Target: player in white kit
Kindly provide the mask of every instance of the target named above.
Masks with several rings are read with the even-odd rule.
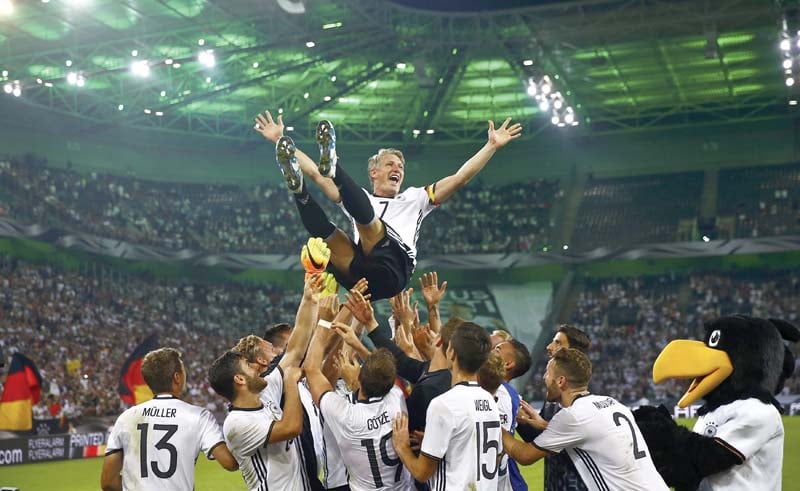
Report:
[[[395,360],[391,353],[383,349],[375,351],[366,358],[358,376],[358,389],[355,404],[337,392],[322,372],[322,364],[326,347],[337,336],[333,330],[319,328],[304,364],[308,385],[315,402],[321,410],[324,422],[334,436],[348,471],[350,489],[355,491],[390,490],[406,490],[412,487],[409,473],[405,470],[394,449],[391,438],[393,414],[405,411],[405,401],[401,390],[394,385],[397,376]],[[345,326],[336,322],[336,326]]]
[[[475,323],[465,322],[456,328],[446,352],[451,365],[453,387],[432,400],[426,415],[426,426],[419,456],[415,456],[409,444],[407,415],[400,413],[394,421],[392,438],[398,455],[416,480],[422,482],[427,480],[431,490],[437,491],[456,490],[494,491],[498,489],[500,465],[503,451],[499,410],[493,397],[477,383],[477,373],[488,357],[491,350],[491,341],[487,332]]]
[[[497,150],[521,135],[521,126],[516,124],[509,126],[510,117],[498,128],[489,120],[488,142],[455,173],[423,188],[411,187],[401,193],[405,161],[401,151],[394,149],[381,149],[369,159],[368,172],[372,187],[371,193],[357,185],[338,163],[335,131],[330,121],[322,121],[317,125],[316,137],[320,150],[319,165],[296,148],[291,138],[283,135],[284,124],[280,115],[275,123],[268,111],[265,116],[257,116],[255,130],[276,144],[276,158],[288,187],[293,193],[303,223],[312,237],[323,237],[332,251],[329,268],[339,283],[349,289],[363,276],[369,281],[369,290],[373,301],[394,296],[405,288],[416,265],[416,244],[421,222],[434,208],[448,199],[459,189],[468,183],[487,163]],[[354,224],[355,236],[353,240],[329,221],[324,211],[308,192],[302,175],[310,177],[330,200],[341,204]]]
[[[586,355],[577,349],[562,348],[554,353],[547,366],[544,377],[548,402],[559,401],[563,408],[550,420],[545,429],[534,441],[532,445],[515,439],[504,431],[503,438],[506,452],[520,464],[528,465],[552,453],[566,450],[589,490],[669,491],[654,465],[649,450],[629,409],[611,397],[590,394],[587,389],[591,373],[591,363]]]
[[[286,351],[277,367],[265,377],[260,377],[261,365],[248,362],[246,356],[236,351],[230,351],[224,354],[213,363],[209,371],[209,379],[213,389],[231,402],[230,411],[223,425],[225,439],[240,465],[245,483],[250,491],[270,488],[291,491],[306,491],[312,489],[305,473],[298,437],[302,430],[303,412],[297,385],[301,375],[299,365],[304,356],[317,319],[320,294],[324,288],[324,279],[321,274],[310,275],[305,285],[303,296],[296,318],[295,327],[289,339]]]
[[[219,425],[208,410],[181,401],[178,397],[184,393],[186,384],[186,372],[179,352],[171,348],[162,348],[149,353],[144,357],[141,368],[144,379],[155,395],[153,399],[130,408],[119,416],[110,433],[102,469],[101,486],[104,491],[117,490],[182,490],[193,489],[195,464],[200,451],[219,462],[226,470],[234,471],[239,467],[225,444]]]

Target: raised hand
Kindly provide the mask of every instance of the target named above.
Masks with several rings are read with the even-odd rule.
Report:
[[[342,337],[343,341],[349,345],[354,347],[361,342],[356,335],[353,329],[350,325],[343,323],[339,322],[335,322],[330,326],[338,335]]]
[[[255,130],[271,142],[276,143],[279,138],[283,136],[284,126],[282,115],[279,115],[276,123],[273,119],[269,111],[265,111],[265,115],[259,114],[256,118],[254,129]]]
[[[517,415],[517,420],[519,423],[534,427],[534,428],[542,430],[547,427],[548,423],[532,406],[525,401],[521,400]]]
[[[395,448],[409,445],[408,417],[406,413],[400,412],[394,417],[392,424],[392,441]]]
[[[509,123],[511,122],[511,118],[507,118],[499,128],[495,128],[494,122],[490,120],[488,122],[489,126],[488,133],[488,142],[496,149],[502,148],[505,145],[512,140],[521,136],[522,126],[518,123],[514,124],[509,127]]]
[[[429,325],[426,324],[418,328],[415,327],[412,331],[412,336],[414,344],[419,352],[425,359],[429,360],[432,358],[435,351],[435,345],[434,345],[436,334],[431,330]]]
[[[360,367],[355,360],[355,354],[348,350],[342,349],[337,354],[335,359],[334,366],[339,371],[340,376],[351,390],[356,390],[359,386],[358,380],[360,372]]]
[[[320,320],[324,320],[330,322],[335,318],[339,311],[340,307],[339,303],[339,299],[337,295],[329,295],[321,299],[319,310],[319,316]]]
[[[447,285],[447,281],[443,281],[441,288],[438,284],[438,275],[436,271],[423,274],[419,279],[420,286],[424,301],[429,308],[432,306],[438,305],[446,292]]]
[[[410,299],[413,292],[413,288],[406,289],[390,299],[390,304],[396,321],[409,326],[413,325],[415,313],[410,304]]]
[[[319,301],[321,295],[325,288],[325,279],[323,274],[319,273],[310,274],[305,283],[303,294],[304,298],[313,301]]]
[[[370,330],[374,329],[378,324],[376,319],[375,319],[373,307],[366,297],[360,292],[354,288],[349,294],[345,293],[346,302],[344,305],[353,315],[357,320],[363,324]]]

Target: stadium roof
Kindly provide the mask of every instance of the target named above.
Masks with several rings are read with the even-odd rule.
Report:
[[[356,0],[315,1],[287,0],[0,0],[0,82],[7,93],[0,93],[0,109],[24,102],[64,116],[65,124],[82,126],[88,135],[115,124],[245,141],[257,138],[252,129],[253,115],[264,109],[282,110],[293,130],[307,136],[316,121],[326,117],[348,132],[349,138],[366,142],[465,141],[485,138],[485,126],[476,122],[510,116],[532,128],[527,137],[557,123],[566,131],[591,132],[626,131],[644,128],[790,118],[792,94],[785,82],[784,60],[800,54],[800,45],[784,53],[779,46],[785,8],[763,0],[618,1],[614,0],[500,2],[505,10],[477,11],[481,1],[468,2],[472,11],[453,12],[453,2],[442,2],[440,11],[416,7],[436,2]],[[546,104],[533,97],[549,90]],[[789,18],[789,30],[800,29]],[[797,75],[798,58],[790,69]]]

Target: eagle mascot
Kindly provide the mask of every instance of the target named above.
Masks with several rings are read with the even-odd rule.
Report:
[[[692,431],[676,424],[665,407],[642,406],[634,414],[659,472],[668,484],[678,491],[709,490],[744,491],[780,491],[784,440],[784,431],[781,417],[782,407],[773,395],[780,393],[786,379],[792,375],[795,367],[794,356],[783,340],[797,342],[800,338],[800,330],[786,321],[735,315],[717,319],[705,325],[704,341],[674,340],[663,349],[653,366],[653,381],[658,384],[670,379],[694,379],[678,403],[678,407],[686,407],[701,399],[706,402],[698,411],[699,417]]]

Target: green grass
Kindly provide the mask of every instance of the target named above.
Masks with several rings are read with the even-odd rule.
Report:
[[[17,487],[22,491],[56,490],[63,491],[88,491],[99,490],[99,478],[103,459],[90,459],[0,467],[0,487],[7,486]],[[783,417],[786,434],[784,452],[783,479],[783,490],[800,489],[800,467],[795,464],[800,461],[800,417]],[[239,472],[229,473],[225,471],[215,463],[208,460],[201,456],[197,463],[195,490],[202,491],[244,490],[245,486]],[[541,462],[530,466],[521,468],[523,476],[528,483],[531,491],[538,491],[542,490],[543,466]],[[694,421],[680,421],[690,428]]]

